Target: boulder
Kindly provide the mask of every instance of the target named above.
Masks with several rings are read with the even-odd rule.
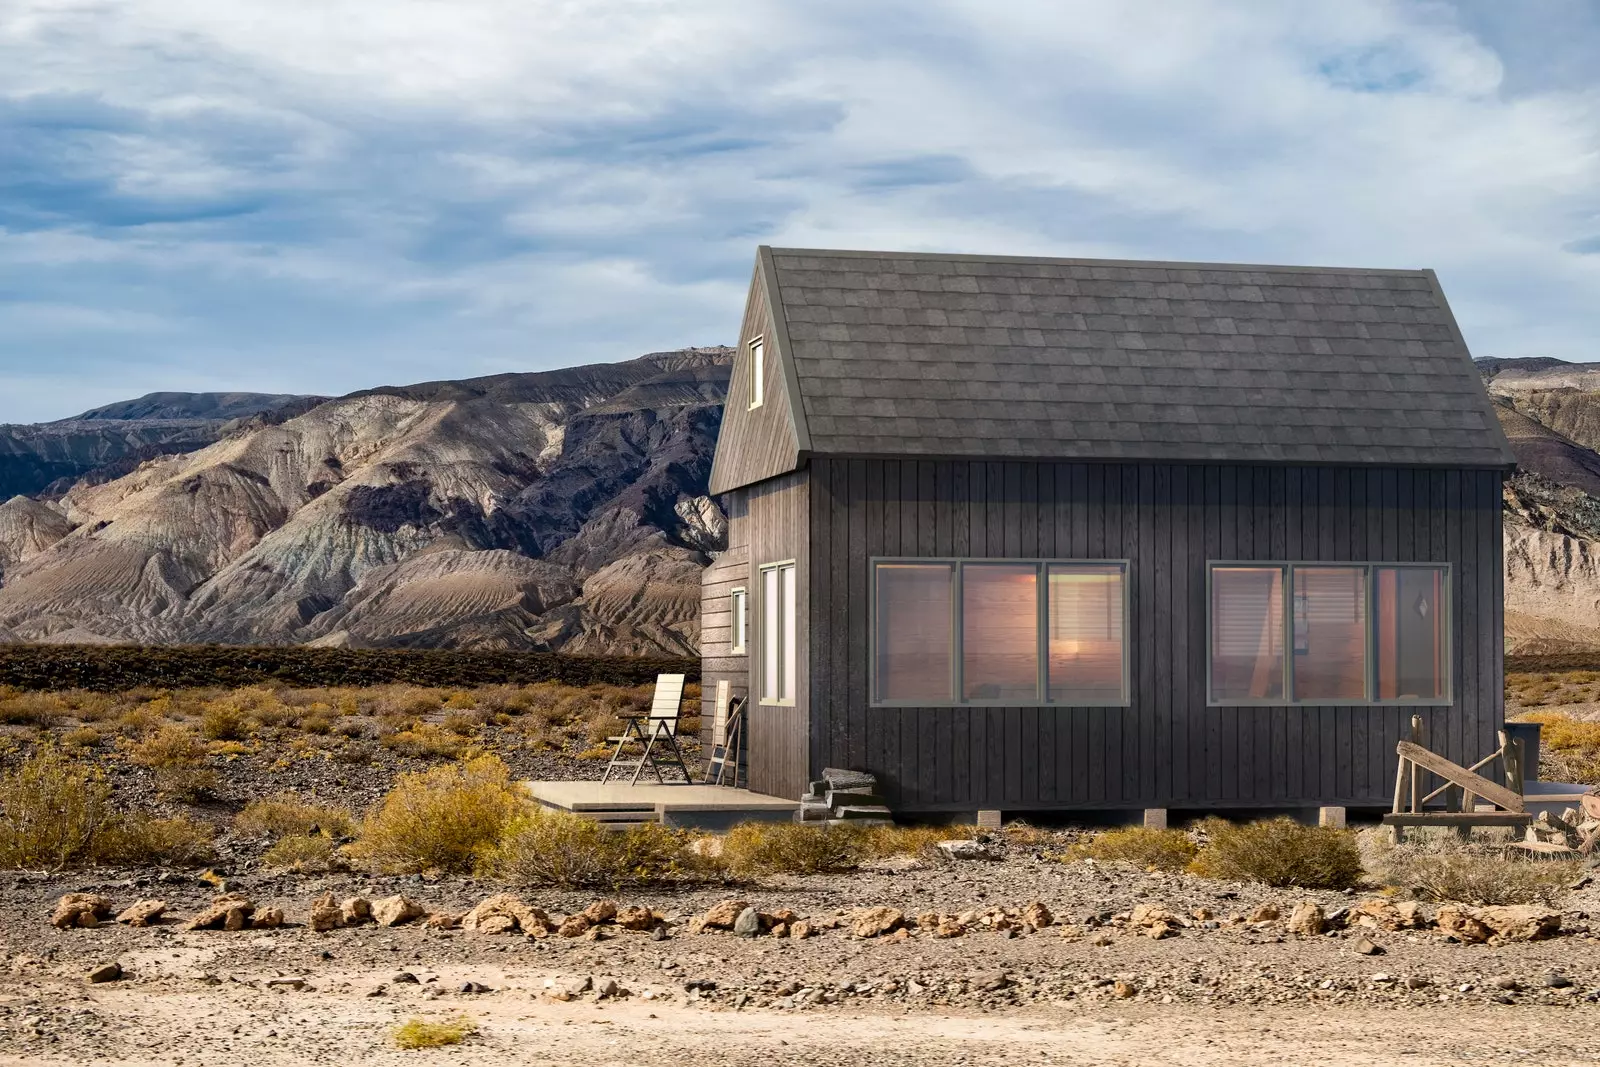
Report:
[[[739,915],[750,906],[748,902],[737,900],[727,900],[719,903],[710,908],[699,922],[703,928],[722,929],[731,930]]]
[[[1548,908],[1532,905],[1482,907],[1472,911],[1472,917],[1491,930],[1493,934],[1507,941],[1530,941],[1548,938],[1559,932],[1561,923],[1561,913]]]
[[[1252,923],[1276,921],[1280,918],[1280,913],[1278,908],[1270,904],[1262,904],[1252,911],[1246,919],[1247,923]]]
[[[373,903],[371,909],[372,918],[381,926],[394,927],[426,916],[426,909],[418,902],[402,894],[398,894],[383,898]]]
[[[1438,909],[1435,920],[1439,931],[1452,935],[1464,943],[1485,943],[1493,933],[1489,928],[1471,914],[1471,910],[1455,904],[1444,904]]]
[[[1022,917],[1024,922],[1036,929],[1041,929],[1052,925],[1054,918],[1052,913],[1042,902],[1032,901],[1024,909]]]
[[[802,940],[813,936],[815,931],[809,921],[802,919],[789,925],[789,938],[795,940]]]
[[[110,899],[97,894],[83,893],[69,893],[59,899],[50,921],[55,927],[63,929],[74,927],[93,927],[98,925],[100,920],[111,916],[113,908]]]
[[[344,899],[340,904],[341,920],[345,926],[355,926],[370,921],[372,917],[372,906],[370,901],[363,897],[355,896]]]
[[[190,930],[220,928],[230,932],[244,929],[256,906],[242,893],[227,893],[215,897],[210,905],[188,921],[183,928]]]
[[[515,932],[517,928],[516,920],[509,915],[499,914],[493,914],[480,918],[471,928],[476,933],[487,935],[510,933]]]
[[[1153,905],[1141,904],[1135,906],[1129,916],[1128,925],[1138,928],[1151,928],[1159,924],[1164,925],[1171,931],[1188,925],[1188,921],[1166,909]]]
[[[266,907],[257,910],[251,918],[250,924],[252,928],[269,929],[274,929],[282,926],[285,921],[285,915],[281,908],[273,907]]]
[[[607,900],[600,900],[591,904],[583,910],[582,914],[593,925],[610,922],[617,916],[619,908],[615,901]]]
[[[890,933],[901,927],[905,918],[902,912],[893,908],[881,906],[858,911],[851,919],[851,931],[854,936],[861,938],[871,938]]]
[[[461,917],[452,912],[434,912],[428,914],[424,921],[425,928],[441,930],[451,930],[459,928]]]
[[[343,912],[331,893],[323,893],[311,903],[307,925],[315,932],[326,932],[337,928],[343,924]]]
[[[1307,937],[1320,936],[1326,928],[1326,916],[1321,905],[1313,901],[1302,901],[1293,908],[1287,923],[1288,932]]]
[[[162,916],[167,906],[164,901],[153,899],[145,899],[137,902],[124,910],[116,916],[116,921],[134,927],[146,927]]]
[[[109,962],[96,967],[86,975],[86,982],[93,984],[97,984],[119,980],[123,975],[123,970],[118,962]]]
[[[736,935],[746,937],[756,937],[762,930],[760,914],[752,907],[747,907],[740,914],[734,924],[733,931]]]
[[[567,916],[555,931],[558,935],[565,938],[575,938],[581,936],[588,931],[592,924],[582,913]]]
[[[502,893],[487,898],[462,917],[461,925],[464,930],[482,933],[497,933],[520,929],[525,933],[547,930],[551,924],[548,914],[541,909],[529,905],[513,894]],[[498,920],[509,919],[509,924]]]

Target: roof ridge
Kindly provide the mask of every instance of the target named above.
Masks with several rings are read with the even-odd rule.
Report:
[[[1429,276],[1430,268],[1379,268],[1198,261],[1001,255],[916,251],[826,249],[770,246],[771,255],[822,257],[916,259],[955,262],[1005,263],[1174,269],[1213,270],[1245,272],[1266,271],[1304,273],[1331,273],[1361,276]]]

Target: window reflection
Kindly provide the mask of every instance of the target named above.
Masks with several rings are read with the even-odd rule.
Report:
[[[1374,599],[1378,698],[1383,700],[1442,699],[1447,693],[1447,663],[1444,600],[1444,573],[1441,569],[1420,567],[1381,567],[1374,570]]]
[[[1050,702],[1069,704],[1095,704],[1120,701],[1123,697],[1124,619],[1124,571],[1121,565],[1052,564],[1048,569],[1048,673]]]
[[[962,632],[964,697],[969,700],[986,702],[1015,701],[1030,703],[1038,701],[1038,619],[1037,564],[964,564],[962,571]]]
[[[1212,698],[1214,702],[1282,700],[1284,693],[1284,588],[1284,572],[1282,567],[1213,567],[1211,586],[1211,678]]]
[[[947,563],[880,563],[876,568],[876,684],[878,700],[948,702],[951,698],[953,657],[952,606],[954,565]]]
[[[1293,669],[1294,700],[1303,701],[1366,700],[1366,568],[1318,566],[1294,568]]]

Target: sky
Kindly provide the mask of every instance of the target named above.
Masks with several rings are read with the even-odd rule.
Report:
[[[1475,356],[1600,357],[1600,0],[1231,0],[82,0],[0,0],[0,422],[43,421],[156,390],[340,393],[388,384],[567,366],[734,339],[757,245],[1437,269]]]

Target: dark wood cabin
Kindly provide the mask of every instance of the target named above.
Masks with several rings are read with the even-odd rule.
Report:
[[[826,766],[872,771],[896,812],[1388,807],[1398,740],[1420,712],[1431,748],[1464,765],[1491,751],[1503,719],[1501,483],[1514,461],[1433,272],[771,249],[759,249],[710,483],[730,516],[729,545],[703,576],[703,656],[707,717],[719,679],[749,699],[748,769],[753,790],[796,798]]]

